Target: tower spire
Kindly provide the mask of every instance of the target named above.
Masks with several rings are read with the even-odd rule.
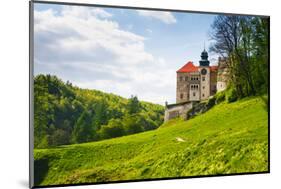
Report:
[[[204,42],[204,52],[205,50],[205,40]]]
[[[199,62],[201,67],[202,66],[209,66],[208,54],[206,50],[205,49],[205,40],[204,43],[204,49],[202,53],[201,54],[201,60]]]

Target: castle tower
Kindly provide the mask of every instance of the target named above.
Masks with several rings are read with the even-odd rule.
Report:
[[[227,58],[225,58],[219,57],[218,62],[218,66],[217,83],[217,90],[218,92],[221,91],[225,90],[227,88],[229,77],[229,70],[227,64],[227,60],[228,62]]]
[[[202,51],[201,56],[201,60],[199,62],[200,66],[199,64],[200,82],[200,100],[204,100],[208,98],[210,95],[210,67],[209,65],[210,63],[208,59],[208,54],[204,47],[203,53]]]

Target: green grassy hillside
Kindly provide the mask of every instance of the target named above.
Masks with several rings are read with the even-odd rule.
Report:
[[[214,107],[204,114],[187,121],[179,120],[173,120],[163,125],[156,130],[150,131],[128,136],[96,142],[64,146],[51,149],[39,149],[34,151],[35,161],[35,185],[72,184],[87,182],[100,182],[109,181],[172,177],[221,174],[268,171],[268,117],[262,101],[258,98],[249,98],[233,103],[222,103]]]

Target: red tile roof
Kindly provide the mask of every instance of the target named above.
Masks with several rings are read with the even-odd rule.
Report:
[[[181,68],[176,72],[178,73],[193,72],[197,72],[198,71],[198,67],[197,67],[192,64],[194,63],[190,61],[187,63]]]
[[[198,71],[198,67],[196,66],[194,66],[193,62],[190,61],[188,62],[181,68],[177,71],[177,73],[181,73],[192,72],[196,72]],[[210,66],[210,71],[216,71],[218,70],[218,66]]]
[[[218,70],[218,66],[210,66],[210,70],[213,71],[217,71]]]

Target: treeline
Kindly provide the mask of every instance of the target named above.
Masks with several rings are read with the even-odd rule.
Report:
[[[221,55],[222,56],[227,58],[227,65],[229,69],[230,76],[229,91],[231,91],[233,100],[247,96],[256,95],[263,95],[268,93],[268,84],[269,64],[268,60],[269,54],[269,19],[264,17],[242,16],[223,16],[221,15],[216,17],[212,25],[211,36],[213,43],[210,48],[210,50]]]
[[[68,81],[65,83],[55,76],[47,75],[37,75],[34,79],[34,148],[46,148],[61,145],[87,142],[122,136],[158,128],[163,122],[164,107],[154,104],[146,102],[140,102],[136,96],[126,99],[116,95],[104,93],[96,90],[81,89],[73,85]]]

